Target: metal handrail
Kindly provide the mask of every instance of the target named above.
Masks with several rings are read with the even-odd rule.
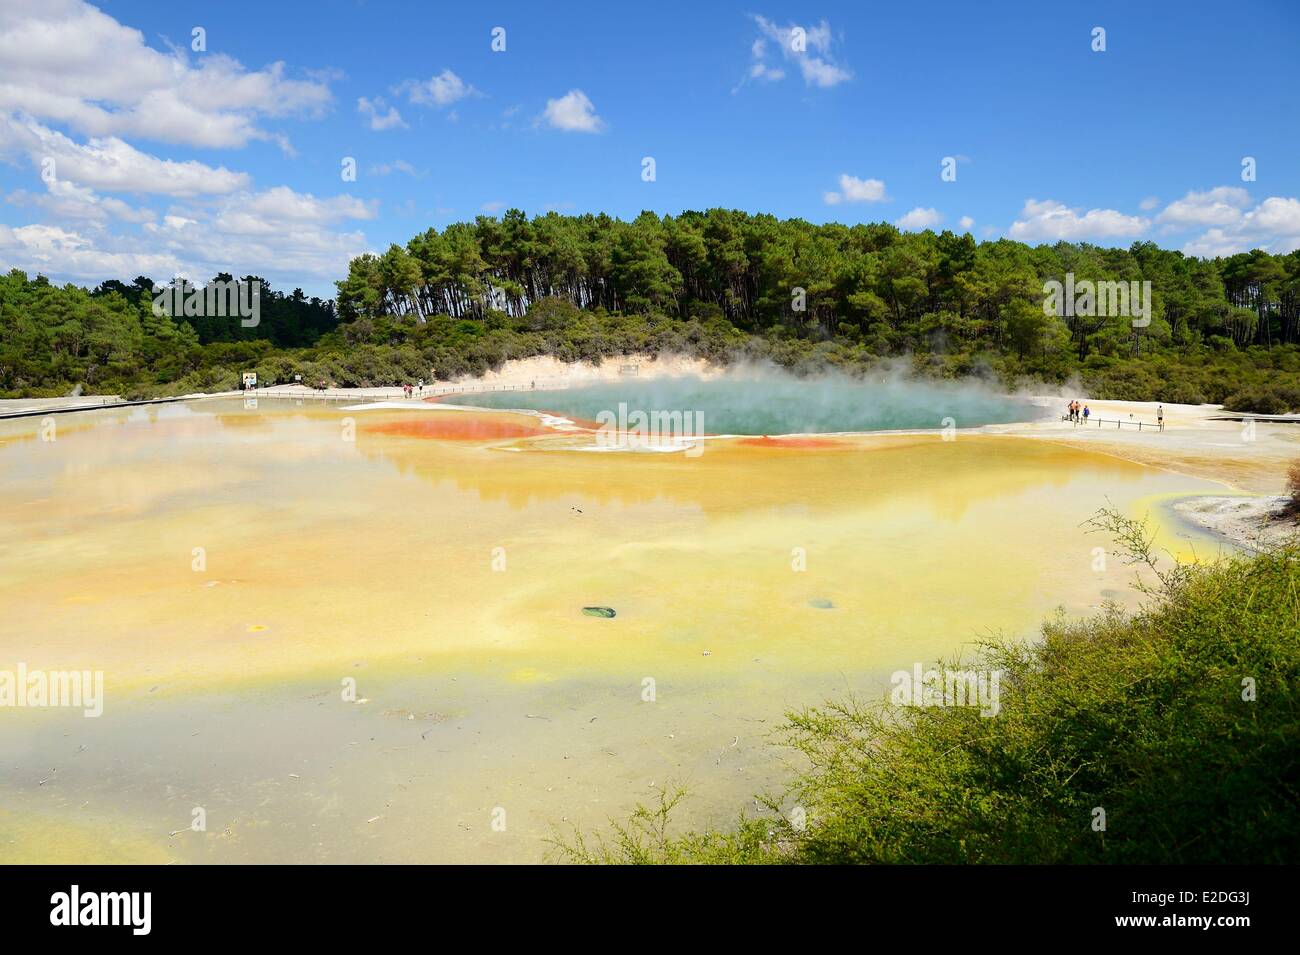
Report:
[[[1134,426],[1140,431],[1147,429],[1163,432],[1164,428],[1163,420],[1157,423],[1145,422],[1140,420],[1128,421],[1121,419],[1106,419],[1091,416],[1077,420],[1072,419],[1069,415],[1061,415],[1061,421],[1070,421],[1079,427],[1089,427],[1095,421],[1099,428],[1106,424],[1115,424],[1119,430],[1126,426]]]

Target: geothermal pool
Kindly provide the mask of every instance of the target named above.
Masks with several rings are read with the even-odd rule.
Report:
[[[561,453],[571,439],[539,433],[537,417],[432,408],[365,410],[265,398],[253,405],[222,399],[64,415],[47,441],[39,418],[0,422],[0,669],[102,670],[106,687],[102,717],[56,708],[0,708],[0,860],[236,862],[540,862],[556,829],[598,827],[674,782],[690,786],[683,825],[723,824],[788,776],[770,736],[786,709],[849,693],[883,697],[891,671],[951,655],[992,633],[1030,637],[1057,606],[1078,615],[1110,598],[1130,602],[1131,571],[1115,559],[1095,570],[1097,540],[1079,525],[1108,499],[1134,514],[1167,496],[1217,489],[1206,482],[1047,442],[990,435],[871,435],[789,447],[756,439],[713,439],[700,456]],[[582,614],[591,605],[615,608],[613,620]]]
[[[714,434],[767,435],[959,428],[1031,420],[1045,414],[1030,402],[999,394],[968,383],[917,382],[909,379],[853,380],[841,376],[800,379],[774,375],[761,375],[750,378],[702,379],[698,378],[667,378],[595,383],[564,390],[538,390],[457,395],[448,399],[458,404],[489,408],[540,410],[588,421],[625,403],[631,409],[657,409],[701,415],[704,431]]]

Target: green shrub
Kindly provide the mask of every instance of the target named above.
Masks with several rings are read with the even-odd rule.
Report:
[[[1224,403],[1226,408],[1233,411],[1261,414],[1285,414],[1300,411],[1300,385],[1280,384],[1267,384],[1237,392],[1226,399]]]
[[[1130,557],[1147,563],[1156,580],[1148,608],[1130,617],[1113,608],[1076,622],[1059,617],[1045,624],[1041,642],[992,642],[959,668],[1001,670],[1000,712],[987,719],[975,707],[892,707],[849,699],[790,713],[783,739],[808,761],[784,797],[764,800],[770,815],[744,819],[727,831],[669,835],[668,815],[682,794],[669,790],[657,809],[641,809],[607,836],[558,836],[554,843],[560,858],[581,862],[1024,863],[1293,863],[1300,855],[1300,544],[1293,542],[1254,556],[1236,556],[1206,565],[1164,567],[1152,557],[1151,540],[1139,526],[1112,513],[1099,516],[1098,525],[1119,534]],[[791,822],[792,805],[807,812],[805,828]],[[1105,811],[1104,830],[1094,824]]]

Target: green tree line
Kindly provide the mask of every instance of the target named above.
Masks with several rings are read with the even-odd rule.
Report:
[[[287,295],[272,289],[264,280],[249,275],[241,281],[262,283],[257,326],[244,328],[238,317],[156,315],[154,283],[143,275],[128,283],[112,279],[91,290],[72,285],[56,286],[40,275],[30,278],[19,269],[0,276],[0,394],[13,397],[63,394],[78,386],[88,391],[153,393],[171,384],[190,380],[205,369],[239,365],[279,350],[302,349],[337,327],[338,321],[333,301],[306,297],[300,288]],[[230,282],[230,274],[218,274],[214,279]],[[222,386],[225,379],[220,376],[211,385]]]
[[[845,226],[716,209],[661,217],[646,211],[629,223],[606,215],[568,216],[552,213],[530,219],[518,210],[422,233],[382,254],[356,257],[338,288],[339,310],[345,319],[391,315],[424,321],[432,315],[482,319],[495,310],[516,318],[546,298],[560,298],[581,309],[705,319],[718,315],[745,332],[865,343],[880,352],[982,342],[1027,356],[1072,343],[1081,358],[1124,339],[1128,329],[1076,316],[1055,323],[1042,313],[1044,283],[1073,273],[1076,281],[1151,281],[1156,319],[1145,334],[1155,344],[1193,344],[1224,339],[1237,346],[1300,343],[1300,250],[1282,257],[1256,251],[1218,260],[1194,259],[1143,241],[1125,250],[1070,243],[1033,247],[1009,240],[978,243],[967,233],[903,232],[884,224]]]
[[[507,333],[545,336],[545,351],[567,357],[603,357],[628,335],[715,359],[766,358],[791,367],[861,367],[888,356],[911,355],[920,371],[954,376],[989,370],[1008,384],[1024,380],[1059,382],[1080,379],[1093,393],[1109,397],[1194,402],[1233,400],[1242,411],[1277,412],[1300,409],[1300,251],[1278,256],[1258,250],[1209,261],[1141,242],[1119,249],[1064,242],[1036,247],[1005,239],[978,244],[970,234],[901,231],[887,224],[825,225],[721,209],[668,216],[645,212],[629,223],[606,215],[525,215],[517,210],[418,234],[405,245],[354,259],[338,288],[338,307],[349,341],[375,344],[432,341],[422,327],[435,324],[434,341],[462,340],[452,364],[536,347]],[[1045,313],[1045,286],[1068,279],[1081,283],[1150,283],[1149,325],[1105,315]],[[637,316],[631,330],[616,319]]]
[[[352,259],[334,302],[264,290],[260,325],[248,329],[229,319],[159,318],[151,314],[148,278],[108,282],[90,291],[12,272],[0,281],[0,394],[61,394],[72,388],[147,394],[236,387],[242,370],[257,370],[260,380],[380,385],[481,373],[510,359],[546,354],[573,362],[636,352],[685,354],[719,362],[761,359],[798,372],[835,367],[851,373],[902,355],[921,374],[950,377],[980,374],[1014,385],[1074,382],[1097,398],[1227,403],[1235,409],[1265,413],[1300,410],[1300,251],[1275,256],[1259,250],[1219,259],[1194,258],[1142,241],[1122,250],[1078,243],[1032,246],[1007,239],[978,243],[968,234],[901,231],[887,224],[839,225],[714,209],[662,217],[646,212],[629,222],[605,215],[526,215],[516,210],[417,234],[406,245]],[[1139,329],[1122,317],[1044,313],[1044,289],[1069,277],[1075,282],[1151,282],[1150,323]]]

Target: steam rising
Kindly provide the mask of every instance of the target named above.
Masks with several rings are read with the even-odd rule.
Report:
[[[780,372],[748,370],[711,378],[687,377],[606,381],[560,390],[478,394],[455,398],[455,403],[489,408],[540,410],[592,421],[602,412],[613,412],[622,401],[631,410],[702,413],[705,431],[716,434],[764,435],[940,429],[950,417],[958,428],[1031,420],[1042,414],[1030,401],[995,392],[980,383],[932,381],[893,375],[863,379],[835,373],[800,379]]]

